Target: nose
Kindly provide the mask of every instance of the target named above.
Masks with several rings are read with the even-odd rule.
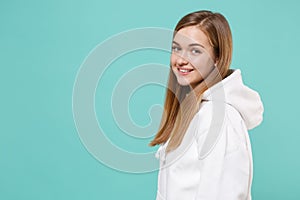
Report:
[[[176,63],[181,66],[183,65],[187,65],[188,64],[188,60],[183,56],[185,55],[177,55]]]

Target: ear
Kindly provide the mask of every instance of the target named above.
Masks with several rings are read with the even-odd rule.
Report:
[[[219,62],[219,58],[216,58],[214,64],[216,66],[217,66]]]

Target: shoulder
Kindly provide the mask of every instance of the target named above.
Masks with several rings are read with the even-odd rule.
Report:
[[[235,108],[228,104],[218,105],[210,100],[209,102],[205,102],[201,105],[199,110],[196,115],[197,130],[197,134],[196,139],[198,145],[199,155],[200,158],[204,158],[212,152],[216,146],[228,146],[229,142],[232,149],[235,149],[246,141],[242,138],[246,131],[243,126],[243,120],[240,114]]]
[[[195,120],[198,124],[200,129],[205,129],[209,128],[212,124],[221,126],[225,124],[225,123],[229,123],[234,126],[236,125],[240,125],[243,120],[241,114],[231,105],[223,102],[219,104],[212,101],[207,101],[202,103],[201,103],[198,111],[195,116]]]
[[[194,121],[197,123],[198,131],[205,131],[208,129],[215,127],[222,127],[230,121],[234,121],[238,116],[238,112],[232,109],[235,109],[231,106],[222,102],[220,103],[211,101],[207,101],[202,103],[201,102],[198,112],[196,113]]]

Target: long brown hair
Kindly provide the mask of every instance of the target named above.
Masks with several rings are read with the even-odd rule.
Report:
[[[202,101],[202,94],[209,88],[223,79],[228,75],[232,57],[232,37],[229,25],[224,16],[219,13],[214,13],[210,11],[198,11],[185,15],[177,24],[173,34],[173,38],[180,29],[190,26],[196,26],[205,33],[209,40],[210,44],[213,48],[214,55],[217,60],[217,64],[213,69],[208,76],[193,89],[189,86],[182,86],[178,84],[176,77],[171,68],[170,67],[168,82],[168,87],[166,90],[166,95],[162,117],[159,130],[154,138],[149,145],[153,146],[164,143],[170,138],[166,151],[168,152],[175,149],[180,145],[190,123],[193,118],[199,109],[199,105]]]

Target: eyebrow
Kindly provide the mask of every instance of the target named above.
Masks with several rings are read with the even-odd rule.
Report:
[[[200,46],[205,49],[206,48],[202,45],[198,43],[191,43],[193,44],[189,44],[189,46]],[[180,46],[179,43],[178,43],[175,41],[172,42],[175,43],[175,44]]]

